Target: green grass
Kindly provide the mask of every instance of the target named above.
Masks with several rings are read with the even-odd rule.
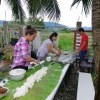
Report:
[[[41,40],[43,43],[48,37],[49,39],[50,34],[48,33],[49,34],[43,33],[42,32],[41,37],[42,37]]]
[[[60,33],[58,44],[58,47],[63,50],[73,50],[74,40],[74,34],[72,33]],[[44,34],[40,35],[42,36],[42,43],[45,39],[49,38],[50,34]]]
[[[74,42],[74,33],[72,32],[68,33],[60,33],[58,44],[58,47],[63,50],[73,50]],[[52,32],[47,32],[49,31],[45,32],[41,32],[41,40],[42,42],[46,40],[48,37],[49,39],[49,37]],[[90,40],[89,38],[89,42],[90,46],[92,43],[92,38],[91,33],[86,33],[90,36],[88,37],[91,38]],[[13,36],[11,37],[14,37],[14,34],[12,34]],[[2,35],[2,37],[5,37],[3,35]],[[7,37],[11,38],[9,36]],[[4,38],[1,38],[1,40],[2,39]],[[10,38],[9,40],[10,43]],[[3,40],[2,41],[3,43]]]
[[[63,50],[73,50],[74,42],[74,34],[72,33],[67,33],[65,34],[61,33],[59,39],[58,43],[58,47],[62,49]]]

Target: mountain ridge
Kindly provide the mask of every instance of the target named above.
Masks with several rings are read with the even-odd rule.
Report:
[[[45,26],[49,26],[47,27],[52,26],[52,27],[55,26],[66,28],[69,28],[71,30],[76,30],[76,27],[69,27],[65,25],[53,22],[44,22]],[[84,30],[92,30],[92,27],[84,26],[83,25]],[[0,20],[0,26],[3,26],[3,21],[5,20]],[[9,20],[8,22],[10,22]]]

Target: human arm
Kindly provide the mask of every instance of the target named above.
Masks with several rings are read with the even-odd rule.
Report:
[[[52,46],[53,45],[49,44],[47,46],[49,52],[53,53],[54,54],[59,55],[59,52],[54,51],[53,49],[52,51]]]
[[[25,58],[25,60],[30,62],[34,62],[38,64],[39,64],[39,61],[31,57],[28,52],[29,52],[29,50],[28,43],[24,43],[22,44],[21,45],[21,53],[23,57],[24,60]]]
[[[26,58],[26,61],[38,63],[36,64],[39,64],[39,61],[29,56]]]
[[[75,52],[76,54],[79,53],[86,44],[86,41],[83,41],[83,43],[81,47],[77,50]]]
[[[56,45],[55,43],[53,46],[59,53],[60,55],[61,53],[61,51]]]

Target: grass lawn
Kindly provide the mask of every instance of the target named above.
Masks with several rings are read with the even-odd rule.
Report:
[[[58,43],[58,47],[62,49],[63,50],[73,50],[74,42],[74,33],[61,33],[59,39]]]
[[[59,40],[58,43],[58,47],[63,50],[73,50],[74,40],[74,33],[60,33],[59,39],[57,40]],[[50,34],[43,34],[41,35],[42,37],[42,42],[50,36]]]

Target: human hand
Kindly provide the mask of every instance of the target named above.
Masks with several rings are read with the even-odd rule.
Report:
[[[58,50],[59,54],[63,54],[61,53],[63,52],[59,51]]]
[[[75,50],[75,54],[78,54],[80,51],[79,50]]]
[[[60,55],[60,53],[58,52],[56,52],[56,55]]]
[[[38,60],[33,61],[37,64],[40,64]]]

